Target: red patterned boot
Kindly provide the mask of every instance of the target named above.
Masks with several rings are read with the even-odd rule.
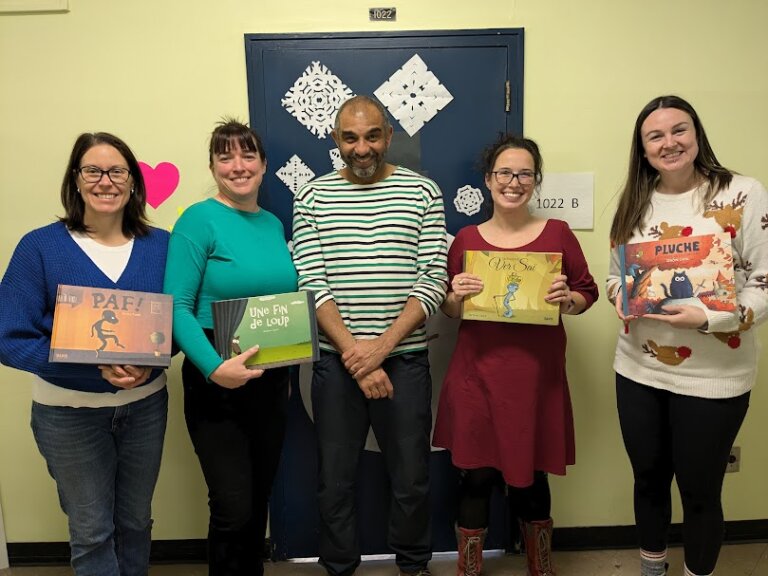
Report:
[[[529,522],[521,522],[521,530],[523,534],[527,556],[528,572],[528,576],[556,576],[552,563],[551,554],[551,544],[553,525],[552,518],[546,520]]]
[[[468,529],[456,526],[456,532],[458,551],[457,576],[480,576],[482,568],[482,554],[484,542],[488,530],[484,528],[476,529]]]

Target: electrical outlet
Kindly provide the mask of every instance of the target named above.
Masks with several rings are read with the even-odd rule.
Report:
[[[740,447],[734,445],[731,449],[726,470],[727,473],[734,472],[740,471],[741,457]]]

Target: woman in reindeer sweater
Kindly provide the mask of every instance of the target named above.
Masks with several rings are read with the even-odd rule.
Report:
[[[671,516],[671,481],[676,478],[682,499],[686,576],[712,574],[716,564],[723,535],[721,489],[730,450],[746,413],[757,367],[757,345],[754,327],[765,320],[768,307],[768,192],[757,180],[734,173],[720,165],[711,148],[698,115],[690,104],[676,96],[661,96],[651,101],[638,115],[633,135],[628,175],[611,228],[612,256],[606,291],[624,325],[618,337],[615,361],[618,412],[624,441],[634,472],[634,504],[639,536],[642,576],[666,575],[666,538]],[[665,299],[654,313],[636,317],[623,313],[618,245],[664,239],[691,237],[725,232],[730,234],[733,254],[736,303],[736,312],[714,311]],[[687,270],[679,270],[680,279],[684,285]]]

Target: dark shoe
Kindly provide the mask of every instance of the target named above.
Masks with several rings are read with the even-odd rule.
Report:
[[[407,572],[400,570],[399,572],[399,576],[432,576],[430,569],[426,567],[417,570],[413,572]]]

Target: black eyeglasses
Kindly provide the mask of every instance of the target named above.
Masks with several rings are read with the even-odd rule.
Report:
[[[516,177],[520,185],[528,185],[534,182],[535,178],[535,173],[531,171],[523,171],[516,173],[509,170],[500,170],[496,171],[492,171],[498,184],[503,185],[509,185]]]
[[[103,170],[95,166],[83,166],[76,170],[86,182],[93,183],[99,182],[105,173],[113,184],[122,184],[127,182],[130,175],[130,169],[115,167],[108,170]]]

